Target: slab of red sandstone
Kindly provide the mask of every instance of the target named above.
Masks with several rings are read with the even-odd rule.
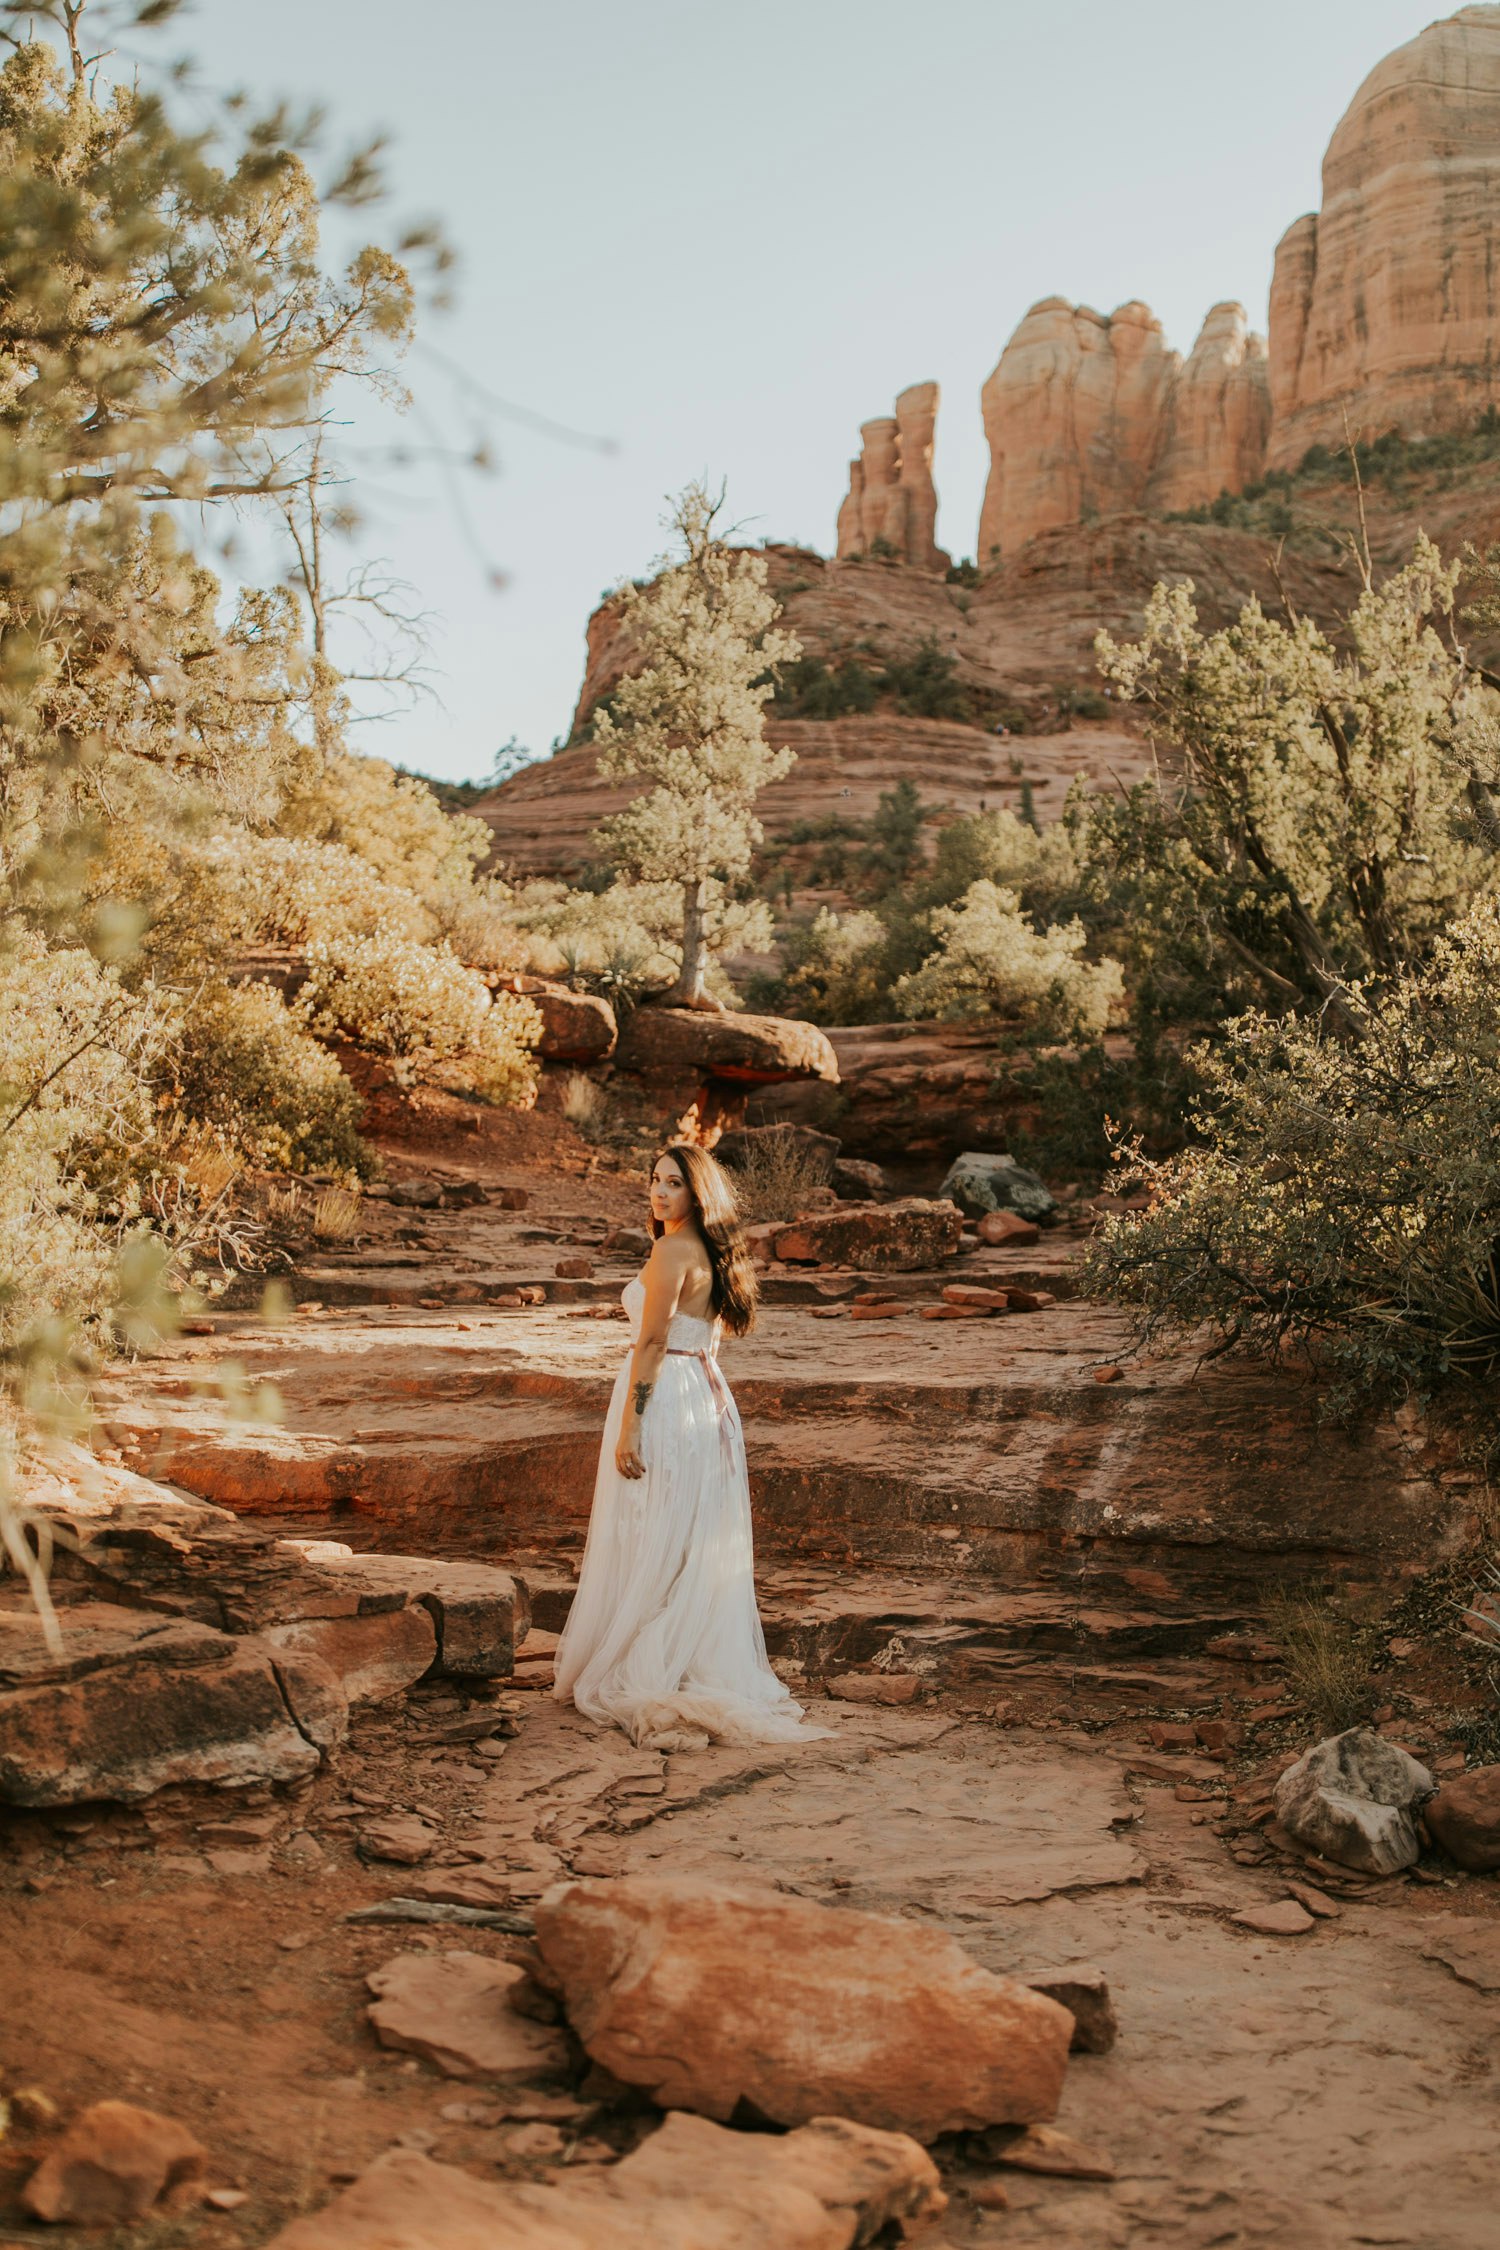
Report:
[[[934,2218],[947,2204],[936,2170],[922,2148],[903,2135],[878,2133],[838,2119],[822,2119],[785,2136],[733,2132],[700,2118],[678,2114],[617,2165],[576,2169],[547,2184],[511,2179],[495,2184],[410,2151],[391,2150],[323,2211],[297,2219],[275,2237],[270,2250],[550,2250],[856,2250],[896,2223]]]
[[[743,2100],[782,2126],[834,2114],[929,2141],[944,2132],[1050,2119],[1057,2109],[1075,2022],[1067,2010],[1039,1993],[980,1968],[945,1931],[771,1894],[742,1893],[690,1879],[642,1877],[562,1883],[543,1896],[536,1909],[537,1943],[562,1991],[569,2020],[589,2054],[627,2083],[646,2087],[660,2104],[728,2119]]]
[[[602,1061],[614,1052],[618,1034],[617,1019],[608,1002],[599,996],[575,992],[557,981],[529,975],[515,975],[497,979],[497,988],[526,995],[533,1003],[542,1018],[542,1032],[536,1048],[543,1061],[587,1063]]]
[[[171,1783],[194,1782],[230,1787],[310,1777],[321,1763],[319,1746],[296,1718],[297,1680],[316,1702],[325,1740],[341,1706],[336,1681],[310,1658],[280,1672],[277,1652],[262,1639],[233,1637],[196,1622],[100,1602],[64,1609],[62,1649],[50,1651],[29,1607],[0,1612],[0,1802],[41,1807],[109,1798],[139,1799]]]
[[[783,1261],[848,1265],[862,1271],[914,1271],[937,1266],[956,1256],[962,1239],[962,1217],[954,1203],[910,1197],[878,1204],[846,1204],[825,1212],[803,1215],[775,1233],[774,1254]]]
[[[457,1950],[446,1954],[403,1953],[366,1978],[374,1998],[368,2010],[370,2024],[382,2046],[424,2056],[447,2076],[505,2082],[559,2077],[567,2068],[568,2049],[558,2030],[519,2015],[510,2007],[509,1994],[525,1980],[525,1972],[513,1964]]]
[[[816,1026],[798,1020],[733,1012],[712,1012],[645,1005],[634,1011],[622,1033],[616,1055],[617,1068],[649,1079],[672,1080],[712,1077],[756,1085],[807,1078],[837,1083],[838,1063],[827,1035]]]

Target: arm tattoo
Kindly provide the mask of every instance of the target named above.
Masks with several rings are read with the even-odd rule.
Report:
[[[637,1381],[634,1387],[634,1408],[638,1417],[642,1417],[653,1388],[651,1382]]]

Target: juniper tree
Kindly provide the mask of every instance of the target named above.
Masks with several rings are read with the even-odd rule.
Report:
[[[650,585],[625,596],[625,620],[639,661],[594,719],[600,773],[611,779],[645,778],[652,786],[596,832],[597,848],[626,874],[643,882],[677,882],[682,894],[681,967],[667,1000],[693,1008],[717,1005],[704,992],[713,886],[745,873],[762,832],[752,806],[762,787],[789,771],[795,754],[767,743],[763,716],[776,666],[795,660],[801,647],[792,635],[775,627],[779,613],[763,556],[730,547],[713,529],[722,501],[694,483],[676,501],[670,521],[682,548]]]

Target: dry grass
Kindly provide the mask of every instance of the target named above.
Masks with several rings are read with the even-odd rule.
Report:
[[[362,1208],[360,1198],[338,1187],[325,1187],[319,1193],[314,1203],[311,1222],[313,1235],[322,1241],[348,1241],[358,1232]]]
[[[749,1224],[790,1220],[809,1208],[829,1181],[827,1157],[788,1138],[777,1137],[751,1143],[744,1160],[732,1172],[742,1217]]]
[[[1273,1595],[1265,1606],[1268,1629],[1285,1650],[1285,1671],[1290,1688],[1325,1734],[1338,1734],[1369,1716],[1377,1696],[1371,1669],[1376,1643],[1375,1630],[1340,1612],[1325,1594],[1284,1589]]]
[[[569,1075],[563,1091],[562,1114],[585,1139],[593,1140],[601,1136],[606,1127],[609,1106],[607,1097],[602,1088],[584,1073],[574,1072]]]

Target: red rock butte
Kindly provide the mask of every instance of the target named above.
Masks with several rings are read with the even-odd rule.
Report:
[[[1266,338],[1252,332],[1244,306],[1228,301],[1213,305],[1186,360],[1169,346],[1150,306],[1130,299],[1108,315],[1053,295],[1031,306],[1014,331],[980,394],[990,465],[976,545],[980,568],[991,569],[1039,533],[1125,511],[1187,511],[1256,482],[1269,469],[1295,469],[1311,446],[1395,430],[1412,439],[1471,426],[1500,393],[1500,204],[1493,187],[1500,156],[1500,6],[1475,4],[1431,25],[1368,74],[1334,133],[1323,162],[1321,210],[1295,220],[1277,246]],[[885,554],[920,569],[941,570],[931,466],[938,386],[925,382],[901,394],[894,419],[867,422],[838,521],[837,555]]]

